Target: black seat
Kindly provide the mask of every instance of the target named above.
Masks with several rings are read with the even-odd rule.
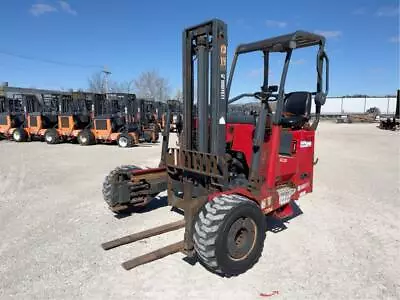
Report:
[[[247,115],[241,112],[230,112],[228,113],[227,114],[227,123],[232,124],[246,124],[255,125],[256,123],[256,119],[254,115]]]
[[[111,124],[113,133],[114,132],[118,132],[125,124],[125,117],[121,116],[115,116],[111,118]]]
[[[284,102],[283,114],[281,122],[282,126],[288,128],[293,128],[297,129],[302,127],[308,121],[310,117],[312,98],[312,94],[308,92],[301,91],[299,92],[293,92],[286,95]]]

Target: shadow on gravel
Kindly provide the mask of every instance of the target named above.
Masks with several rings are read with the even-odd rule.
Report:
[[[138,144],[138,146],[143,147],[153,147],[160,144],[161,143],[150,143],[142,142]]]
[[[115,218],[120,219],[122,219],[130,216],[134,214],[139,214],[146,213],[150,211],[155,210],[159,208],[167,206],[168,204],[167,196],[163,196],[159,197],[155,197],[149,204],[142,208],[140,207],[132,207],[122,211],[118,214],[115,215]]]
[[[287,227],[284,223],[289,223],[289,221],[295,218],[303,213],[299,206],[293,201],[291,203],[293,214],[289,217],[281,219],[273,216],[272,215],[268,215],[266,216],[267,230],[273,233],[278,233],[282,231],[287,229]]]
[[[286,225],[291,219],[295,218],[303,213],[299,206],[294,202],[291,203],[293,213],[290,217],[282,218],[275,217],[271,215],[265,216],[265,218],[267,225],[267,232],[278,233],[287,229]],[[157,197],[152,201],[144,208],[133,208],[126,210],[115,216],[116,218],[120,219],[131,216],[133,214],[139,214],[148,212],[168,205],[167,196],[160,196],[162,197]],[[208,268],[197,258],[196,254],[194,257],[185,256],[182,260],[191,265],[196,265],[198,262]],[[175,208],[171,208],[171,211],[178,213],[183,215],[183,211]]]
[[[140,207],[132,207],[120,212],[120,213],[115,215],[115,218],[122,219],[130,216],[134,214],[140,214],[149,212],[163,207],[168,206],[168,201],[167,196],[160,196],[152,200],[149,204],[142,208]],[[281,219],[270,215],[265,216],[266,221],[267,225],[267,230],[273,233],[277,233],[287,229],[286,223],[303,213],[299,206],[294,202],[292,202],[293,215],[289,217]],[[172,211],[183,215],[183,211],[179,209],[172,207],[171,210]]]

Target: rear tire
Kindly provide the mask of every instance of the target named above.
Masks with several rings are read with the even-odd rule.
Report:
[[[133,146],[134,144],[134,142],[133,137],[126,133],[121,133],[117,140],[118,146],[122,148],[128,148]]]
[[[206,268],[223,276],[235,276],[245,272],[257,263],[262,253],[266,234],[266,224],[264,215],[256,203],[243,196],[237,195],[221,195],[214,198],[212,202],[208,202],[201,210],[195,223],[194,233],[193,237],[195,250],[200,260]]]
[[[59,143],[59,137],[58,132],[54,129],[49,129],[45,131],[44,138],[47,144],[55,144]]]
[[[26,131],[22,128],[16,128],[13,133],[12,136],[14,141],[19,142],[23,142],[27,141],[27,135]]]
[[[95,144],[95,138],[93,134],[90,130],[85,129],[85,130],[80,131],[77,138],[80,145],[84,146],[91,145]]]
[[[118,212],[119,211],[115,208],[119,205],[119,203],[115,203],[113,195],[113,191],[112,189],[113,183],[117,182],[119,174],[142,169],[134,165],[124,165],[119,167],[118,167],[113,170],[105,177],[102,188],[103,198],[108,205],[110,210],[114,212]]]

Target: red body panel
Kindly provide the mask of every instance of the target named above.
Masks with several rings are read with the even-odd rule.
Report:
[[[287,129],[283,129],[279,126],[273,125],[271,129],[266,129],[266,133],[262,149],[259,168],[260,174],[264,179],[260,192],[256,195],[253,194],[245,187],[238,188],[222,192],[226,194],[234,193],[243,195],[258,202],[265,213],[271,212],[279,208],[287,206],[287,202],[280,201],[279,196],[279,189],[284,186],[291,189],[291,194],[290,199],[295,200],[307,193],[312,192],[313,176],[314,143],[315,131],[310,129],[293,130]],[[250,168],[252,157],[252,148],[255,126],[250,124],[227,124],[226,137],[226,141],[231,144],[231,149],[243,153]],[[292,134],[291,155],[284,155],[280,154],[280,140],[282,130]],[[211,200],[217,195],[215,193],[208,198]]]
[[[226,138],[227,142],[233,143],[231,149],[235,151],[242,152],[245,156],[247,163],[250,163],[252,158],[252,146],[255,128],[255,126],[250,124],[227,124],[226,134]]]

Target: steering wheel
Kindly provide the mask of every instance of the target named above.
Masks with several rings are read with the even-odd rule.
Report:
[[[247,97],[254,97],[257,99],[262,101],[266,99],[267,101],[276,101],[278,97],[278,94],[267,93],[263,92],[257,92],[253,93],[244,93],[237,96],[229,100],[228,103],[229,104],[233,103],[237,101],[242,98]],[[270,100],[270,98],[274,98],[272,99]]]
[[[267,93],[263,92],[255,92],[253,95],[256,99],[261,100],[267,99],[265,100],[269,101],[276,101],[278,98],[278,94]]]

